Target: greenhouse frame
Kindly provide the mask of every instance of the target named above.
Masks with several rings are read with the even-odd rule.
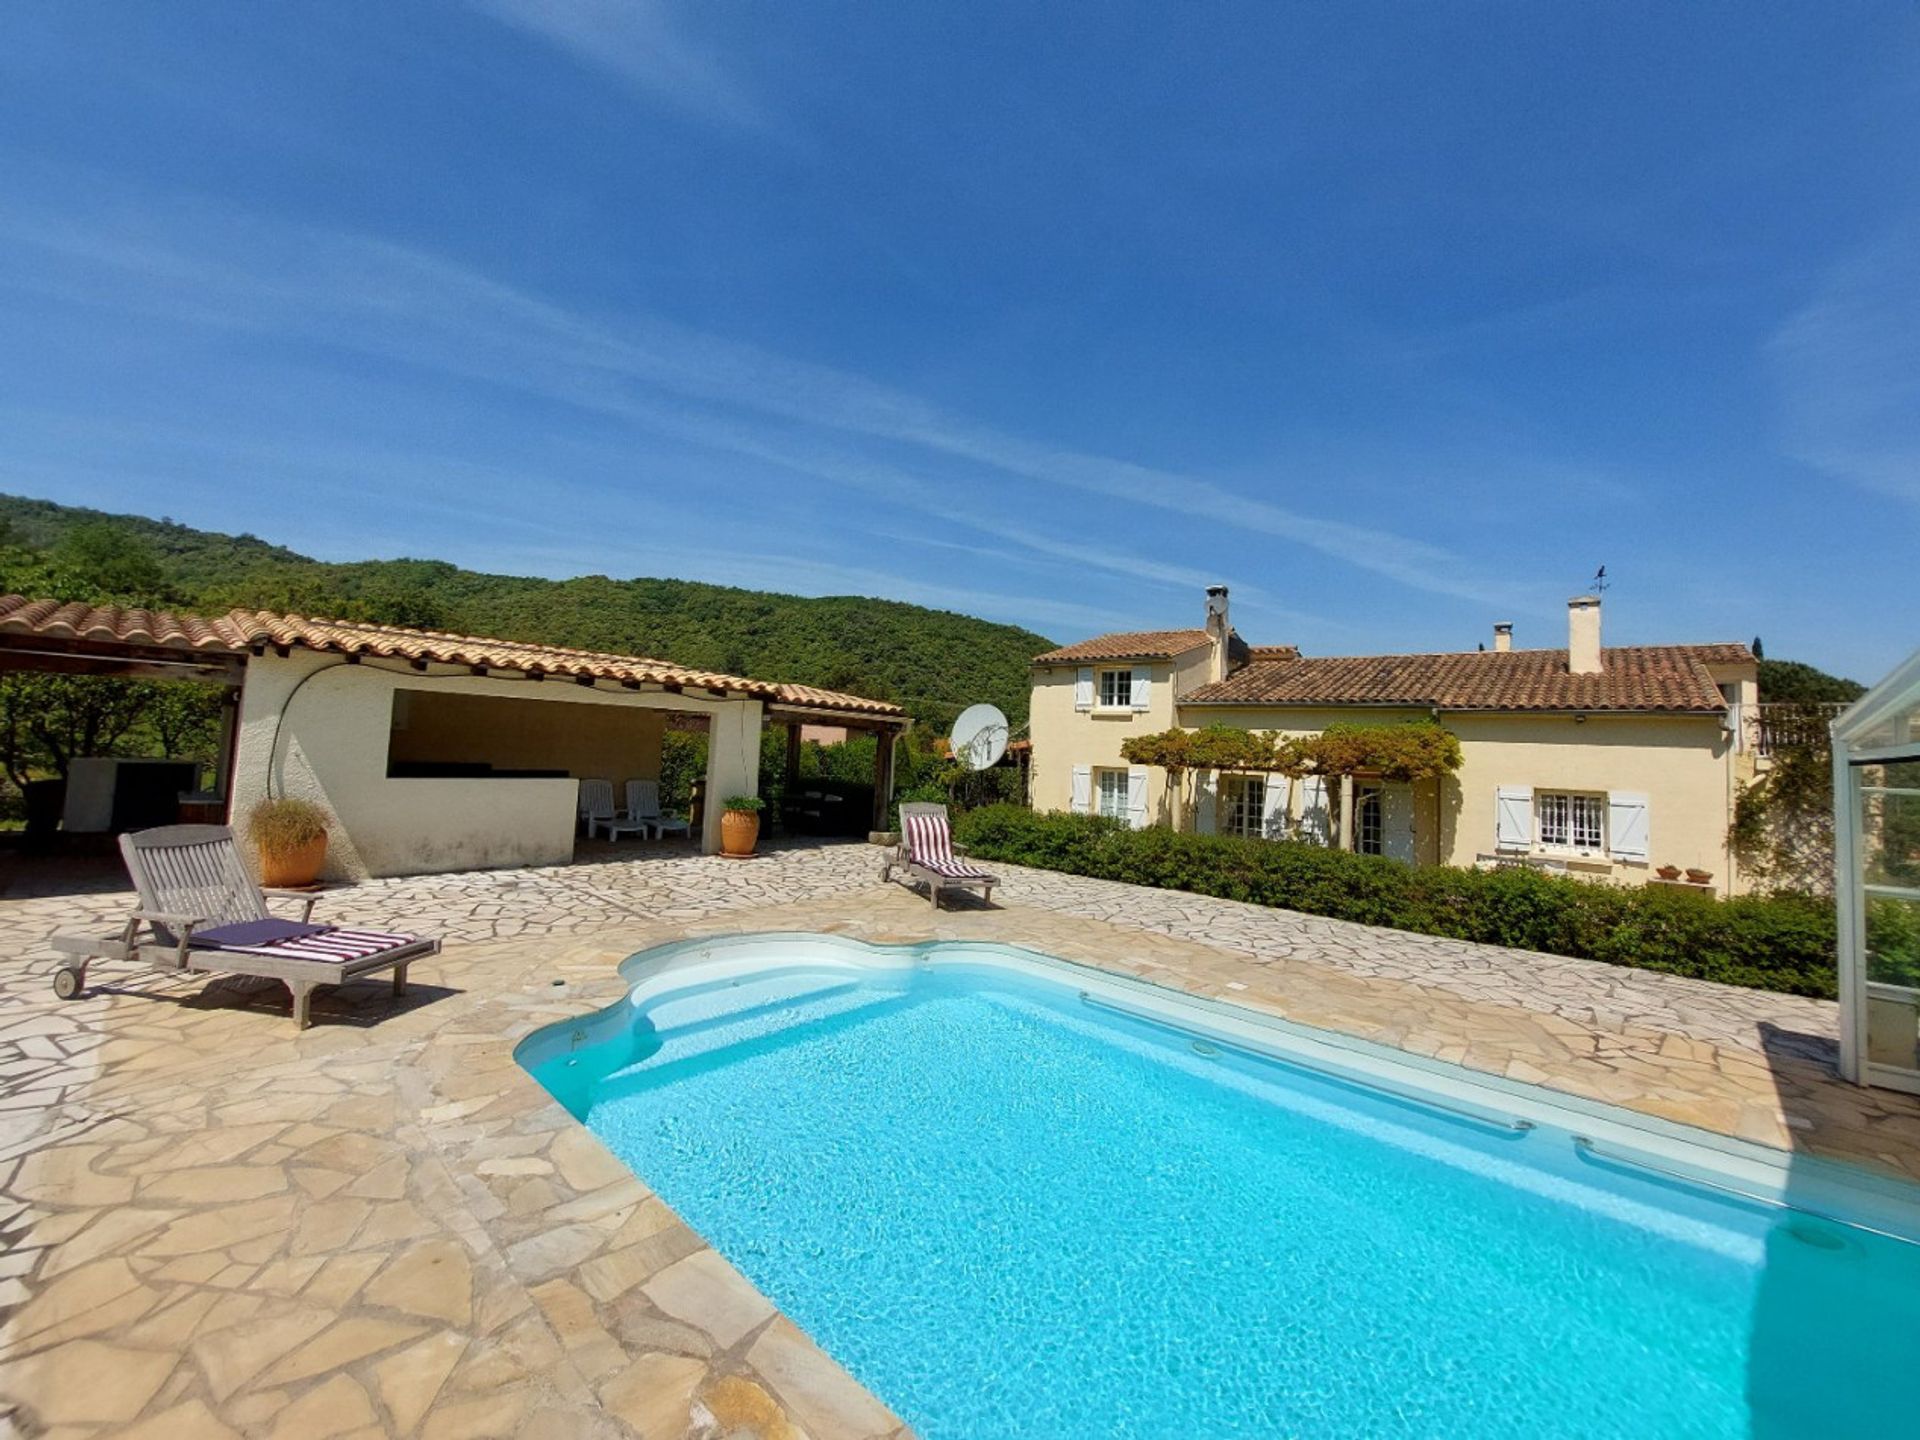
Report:
[[[1837,907],[1842,1074],[1856,1083],[1920,1093],[1920,651],[1916,653],[1833,721],[1835,888]]]

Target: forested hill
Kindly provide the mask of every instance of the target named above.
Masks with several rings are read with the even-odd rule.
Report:
[[[585,577],[562,581],[484,574],[429,559],[325,563],[249,535],[227,535],[137,516],[111,514],[0,494],[0,592],[159,605],[212,615],[236,606],[372,621],[666,658],[680,664],[840,689],[900,703],[921,721],[944,728],[966,704],[988,700],[1020,724],[1027,712],[1029,661],[1054,642],[1021,628],[899,602],[857,597],[806,598],[676,579]]]

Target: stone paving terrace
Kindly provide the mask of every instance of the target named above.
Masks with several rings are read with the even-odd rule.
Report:
[[[16,867],[0,881],[0,1308],[0,1430],[45,1437],[586,1437],[887,1437],[900,1423],[784,1318],[512,1062],[511,1046],[538,1025],[601,1008],[624,993],[613,968],[632,951],[690,934],[806,929],[884,940],[972,938],[1008,941],[1450,1061],[1784,1147],[1828,1154],[1920,1179],[1920,1102],[1836,1081],[1834,1006],[1546,956],[1400,934],[1228,902],[1002,867],[1004,904],[936,911],[901,887],[877,884],[880,851],[851,845],[782,847],[744,865],[660,848],[608,851],[566,868],[379,881],[324,896],[319,916],[442,933],[448,944],[399,1003],[377,982],[316,996],[314,1029],[294,1031],[281,987],[98,965],[81,1000],[52,998],[53,932],[113,928],[131,901],[104,867],[93,886]]]

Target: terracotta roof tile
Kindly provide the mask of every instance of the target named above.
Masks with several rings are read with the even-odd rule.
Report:
[[[1205,629],[1110,633],[1045,653],[1035,658],[1034,664],[1050,664],[1089,660],[1116,659],[1157,659],[1172,658],[1210,643]]]
[[[1735,644],[1608,648],[1603,653],[1603,671],[1590,675],[1569,674],[1567,650],[1548,650],[1257,660],[1222,682],[1200,688],[1181,697],[1182,705],[1404,705],[1464,710],[1520,710],[1719,712],[1725,705],[1707,665],[1755,663],[1747,647]]]
[[[0,633],[22,633],[51,638],[230,653],[237,647],[234,633],[220,621],[120,606],[98,606],[53,600],[28,600],[19,596],[0,597]]]
[[[649,658],[371,624],[237,609],[211,620],[138,609],[8,597],[0,598],[0,636],[18,634],[101,643],[152,646],[204,653],[239,655],[263,646],[298,647],[325,652],[740,693],[772,703],[893,717],[905,714],[897,705],[813,687],[773,682],[689,668]]]

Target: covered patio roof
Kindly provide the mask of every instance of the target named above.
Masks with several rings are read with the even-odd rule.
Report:
[[[476,675],[497,672],[570,679],[585,685],[605,681],[627,688],[760,700],[770,719],[822,721],[868,730],[900,730],[910,722],[897,705],[846,693],[684,667],[652,658],[355,622],[237,609],[212,619],[130,607],[92,605],[11,595],[0,598],[0,668],[109,675],[131,678],[202,677],[238,684],[248,657],[272,650],[284,656],[299,648],[348,656],[402,660],[422,670],[430,664],[468,666]]]

